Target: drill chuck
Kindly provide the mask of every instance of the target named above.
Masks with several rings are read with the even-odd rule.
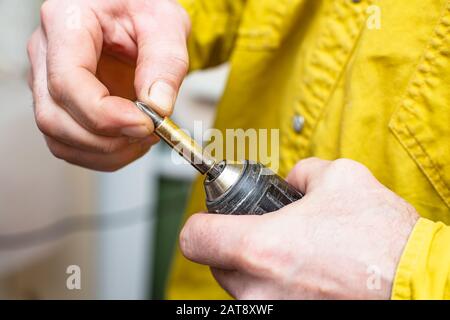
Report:
[[[289,204],[302,198],[302,194],[284,180],[269,169],[259,163],[251,162],[247,160],[239,164],[228,164],[222,161],[221,165],[224,167],[219,175],[215,178],[211,179],[207,177],[204,183],[205,191],[207,196],[206,203],[209,212],[213,213],[232,214],[262,214],[276,211]]]
[[[140,102],[136,102],[136,106],[151,118],[155,126],[155,132],[171,147],[175,150],[196,168],[201,174],[205,175],[204,185],[206,194],[206,205],[210,213],[231,214],[262,214],[275,211],[297,200],[301,199],[303,195],[279,176],[261,164],[245,160],[241,163],[230,163],[226,161],[217,162],[212,156],[202,152],[202,148],[188,135],[177,126],[167,117],[162,118],[146,105]]]

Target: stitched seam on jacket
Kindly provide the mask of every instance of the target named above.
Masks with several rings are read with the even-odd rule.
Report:
[[[419,99],[427,78],[430,77],[431,70],[433,66],[425,57],[427,53],[431,52],[436,55],[442,55],[445,60],[446,58],[441,50],[444,46],[444,41],[439,45],[432,45],[433,41],[441,37],[436,30],[443,26],[448,30],[442,37],[443,39],[447,35],[450,28],[444,21],[450,14],[450,0],[443,6],[443,12],[436,26],[417,67],[411,78],[406,94],[399,107],[394,113],[390,122],[389,127],[396,137],[422,170],[434,187],[446,205],[450,208],[450,189],[439,169],[426,149],[407,124],[401,124],[398,118],[402,113],[407,112],[409,118],[417,117],[414,107],[420,107]],[[406,101],[411,101],[411,106],[406,105]],[[419,74],[418,69],[426,70]],[[405,128],[404,132],[401,132],[401,127]],[[408,140],[414,143],[407,143]],[[402,141],[402,136],[405,141]]]
[[[326,62],[324,61],[323,50],[319,48],[314,49],[317,51],[313,54],[311,68],[314,68],[316,74],[322,74],[322,77],[316,77],[312,80],[310,85],[304,87],[305,92],[312,96],[315,102],[311,104],[307,111],[311,121],[306,122],[304,130],[304,140],[308,145],[315,133],[324,111],[329,103],[345,71],[346,67],[350,61],[358,44],[358,40],[361,36],[364,29],[366,18],[364,11],[360,13],[354,11],[350,14],[357,15],[361,15],[353,20],[358,27],[358,32],[352,34],[351,30],[353,30],[348,23],[343,23],[342,26],[350,40],[348,48],[339,48],[337,52],[335,48],[330,49],[336,53],[327,57],[331,58],[337,66],[334,70],[330,71],[326,66]],[[353,9],[352,4],[339,2],[335,2],[335,9],[330,19],[322,36],[323,41],[329,41],[333,34],[333,24],[340,20],[340,10],[350,11]],[[298,109],[305,104],[299,100]],[[370,5],[373,1],[369,0],[366,5]],[[314,59],[318,61],[314,64]]]

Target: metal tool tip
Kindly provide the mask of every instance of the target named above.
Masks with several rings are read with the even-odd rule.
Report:
[[[151,118],[155,126],[159,126],[162,122],[163,120],[164,119],[160,116],[147,105],[139,101],[136,101],[135,104],[139,109]]]

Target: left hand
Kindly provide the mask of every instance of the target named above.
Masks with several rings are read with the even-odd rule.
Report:
[[[304,198],[276,212],[260,216],[240,216],[205,214],[194,214],[187,222],[180,235],[180,244],[183,254],[192,261],[211,266],[212,273],[221,286],[237,299],[389,299],[397,265],[408,238],[419,216],[412,206],[378,182],[365,166],[353,161],[341,159],[333,162],[311,158],[299,162],[288,177],[288,181],[305,194]]]

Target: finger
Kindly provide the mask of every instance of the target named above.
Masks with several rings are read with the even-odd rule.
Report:
[[[48,87],[50,94],[57,104],[63,107],[81,125],[93,133],[109,136],[116,136],[125,135],[130,137],[141,138],[148,136],[153,130],[153,125],[150,120],[137,109],[131,101],[110,95],[107,89],[95,76],[98,61],[102,50],[103,40],[102,28],[95,14],[86,6],[80,6],[73,12],[69,10],[73,5],[72,1],[45,1],[42,11],[42,26],[48,41],[47,67]],[[67,12],[78,15],[79,26],[68,23]]]
[[[188,219],[181,232],[180,237],[180,248],[185,257],[197,263],[228,270],[237,269],[241,266],[240,251],[244,238],[258,222],[258,216],[243,216],[225,215],[203,214],[195,214]]]
[[[74,120],[66,111],[56,106],[48,95],[44,94],[42,96],[35,99],[35,112],[36,122],[38,127],[42,133],[72,147],[85,151],[106,154],[121,150],[136,142],[146,138],[114,137],[110,137],[97,135],[88,131]]]
[[[142,156],[149,151],[151,147],[155,142],[155,138],[151,137],[143,140],[143,141],[129,145],[127,148],[110,154],[106,156],[101,154],[84,151],[74,148],[58,141],[50,137],[45,137],[48,146],[55,157],[65,160],[69,163],[90,169],[100,171],[112,172],[117,170],[134,161]]]
[[[153,2],[144,2],[134,8],[135,13],[133,18],[136,32],[138,48],[138,57],[135,81],[136,92],[139,99],[153,107],[162,115],[170,115],[180,86],[188,70],[188,57],[186,41],[189,30],[189,21],[185,12],[173,1],[157,1]]]
[[[47,89],[47,75],[45,59],[46,53],[45,42],[41,30],[37,30],[32,36],[28,47],[28,51],[33,77],[30,84],[33,90],[36,121],[39,128],[44,134],[71,146],[80,149],[91,152],[110,153],[120,150],[135,141],[126,137],[109,137],[96,135],[88,131],[80,125],[63,109],[56,105],[50,96]]]
[[[298,162],[288,175],[287,180],[293,186],[303,193],[306,194],[314,189],[314,179],[320,175],[331,163],[331,161],[323,160],[316,158],[308,158]]]
[[[39,37],[40,29],[39,27],[36,31],[34,31],[27,44],[27,50],[28,60],[30,61],[30,65],[32,65],[32,60],[34,55],[37,48],[36,43]],[[32,90],[33,88],[34,76],[33,71],[31,66],[27,71],[27,83],[28,87]]]
[[[32,89],[33,77],[33,73],[32,75],[31,67],[29,71],[28,69],[27,76],[27,84],[30,89]]]
[[[27,46],[27,51],[28,59],[30,62],[30,68],[28,69],[27,76],[27,82],[28,86],[32,91],[33,89],[34,77],[33,69],[33,65],[37,63],[35,58],[40,54],[43,54],[45,58],[46,53],[41,52],[40,48],[42,40],[41,37],[42,32],[41,28],[37,28],[33,33],[28,41]]]

